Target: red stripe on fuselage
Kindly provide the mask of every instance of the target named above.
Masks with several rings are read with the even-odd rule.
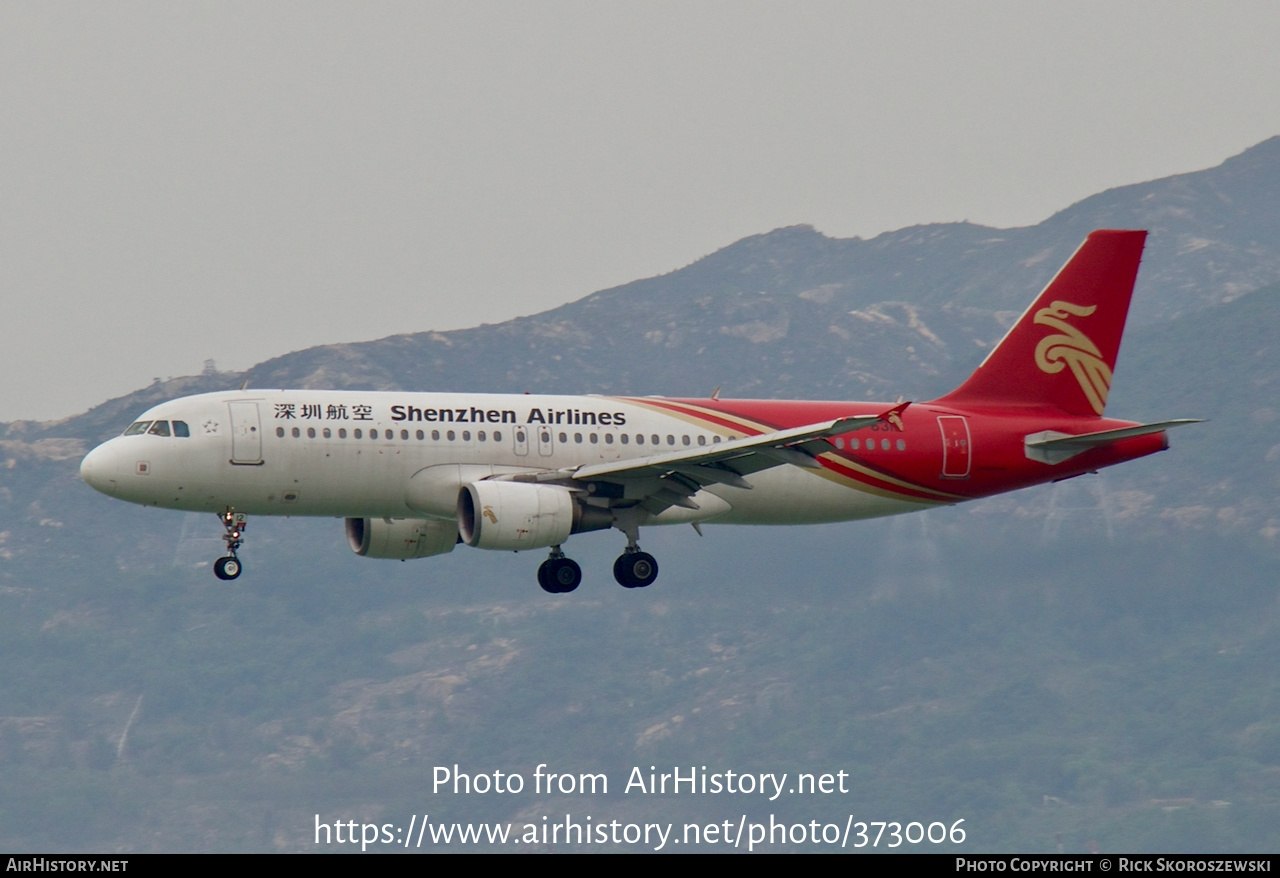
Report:
[[[755,400],[699,400],[654,398],[636,399],[628,398],[623,401],[639,404],[695,421],[747,435],[757,435],[854,415],[880,414],[893,406],[887,403]],[[952,503],[968,498],[950,489],[952,485],[933,487],[927,483],[936,480],[927,475],[928,465],[923,462],[940,460],[940,448],[932,453],[924,448],[915,451],[877,450],[870,455],[863,455],[831,445],[830,450],[818,458],[829,474],[851,487],[897,498],[938,503]],[[910,419],[904,419],[904,431],[879,432],[866,428],[844,435],[845,442],[857,437],[862,443],[885,437],[906,439],[914,431],[913,443],[929,435],[922,426],[910,431]],[[901,466],[890,467],[875,458],[885,454],[896,464],[921,463],[913,467],[918,473],[907,474]]]

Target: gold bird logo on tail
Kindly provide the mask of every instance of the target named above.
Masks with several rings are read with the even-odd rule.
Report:
[[[1078,328],[1065,321],[1070,317],[1087,318],[1096,311],[1097,306],[1082,306],[1056,299],[1051,305],[1036,312],[1033,323],[1060,329],[1062,334],[1045,335],[1035,347],[1035,363],[1045,373],[1056,374],[1069,365],[1076,379],[1096,414],[1101,416],[1105,407],[1112,377],[1112,372],[1095,344]]]

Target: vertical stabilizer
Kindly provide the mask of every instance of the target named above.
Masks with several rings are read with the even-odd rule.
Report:
[[[1100,417],[1104,410],[1146,235],[1145,231],[1101,230],[1092,232],[1026,312],[965,383],[936,402],[960,406],[1053,406],[1075,416]]]

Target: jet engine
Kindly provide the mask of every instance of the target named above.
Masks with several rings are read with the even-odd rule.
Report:
[[[511,481],[479,481],[464,485],[459,492],[457,506],[457,528],[463,543],[476,548],[516,551],[560,545],[570,534],[610,528],[613,522],[612,512],[606,508],[589,505],[578,500],[570,489],[559,486]]]
[[[370,518],[345,518],[345,529],[349,545],[355,553],[363,557],[399,560],[428,557],[450,552],[459,540],[457,526],[453,521],[432,520]]]

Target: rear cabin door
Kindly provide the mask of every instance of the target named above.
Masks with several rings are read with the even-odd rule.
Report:
[[[941,474],[943,478],[961,479],[969,477],[971,465],[971,440],[966,418],[962,416],[939,416],[938,421],[942,436],[943,452],[942,470]]]

